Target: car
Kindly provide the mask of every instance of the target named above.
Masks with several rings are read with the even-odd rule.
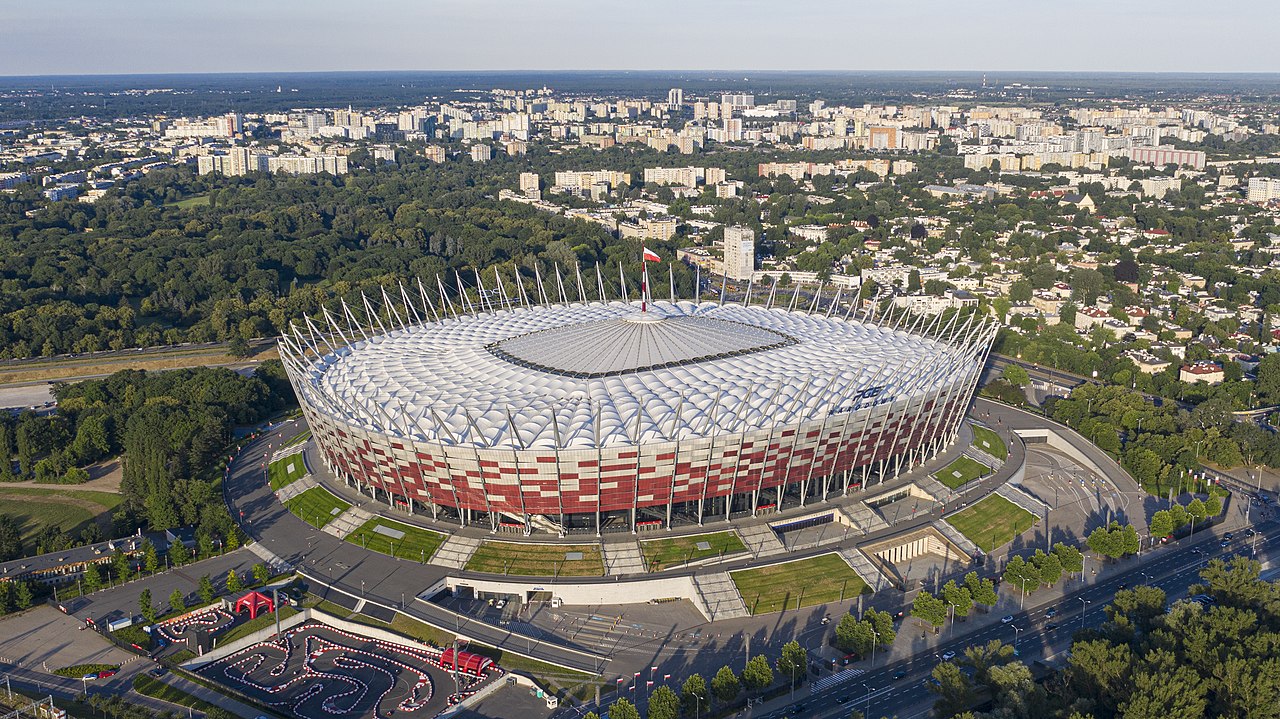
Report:
[[[1126,582],[1120,582],[1117,587],[1119,590],[1123,590],[1128,588],[1128,583]]]
[[[846,695],[845,696],[841,696],[836,699],[837,704],[844,705],[850,701],[850,697]]]
[[[1057,630],[1059,626],[1056,622],[1051,622],[1045,625],[1045,630],[1051,632]]]
[[[1045,617],[1050,619],[1056,616],[1058,611],[1056,607],[1051,607],[1045,611]]]
[[[166,667],[161,666],[147,672],[153,677],[157,677],[158,678],[164,676],[169,671]]]
[[[1233,532],[1228,532],[1224,533],[1223,538],[1224,540],[1228,541],[1232,540],[1234,536]]]
[[[88,672],[80,678],[85,681],[92,680],[96,680],[98,677],[98,672]]]
[[[895,681],[903,679],[908,673],[905,668],[901,668],[893,673],[892,678]]]
[[[1202,549],[1198,547],[1190,549],[1190,553],[1194,555],[1200,555],[1204,553]]]
[[[109,678],[117,674],[118,669],[108,669],[97,672],[97,678],[102,679]]]
[[[949,650],[942,653],[941,658],[943,662],[948,662],[954,659],[956,655],[955,651]]]
[[[798,715],[806,710],[806,705],[802,703],[797,703],[790,709]]]
[[[494,605],[496,609],[504,609],[507,600],[503,599],[498,599]]]
[[[830,623],[831,619],[830,615],[827,615],[822,618],[821,623],[822,625],[826,625]]]
[[[1225,539],[1220,540],[1219,545],[1222,549],[1228,547],[1231,543],[1229,539],[1223,538]]]
[[[1001,623],[1006,624],[1010,623],[1015,620],[1013,615],[1007,615],[1001,618]]]

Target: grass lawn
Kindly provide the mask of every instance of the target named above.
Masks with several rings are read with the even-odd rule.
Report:
[[[272,490],[279,490],[304,476],[307,472],[306,466],[301,453],[297,453],[272,462],[267,467],[269,482]]]
[[[335,496],[324,488],[317,486],[306,491],[289,500],[286,505],[291,512],[313,526],[321,528],[348,509],[350,505]]]
[[[1001,460],[1007,459],[1008,454],[1008,450],[1004,442],[997,433],[992,430],[983,427],[973,426],[972,428],[974,437],[972,445],[973,446]]]
[[[181,689],[171,686],[160,680],[145,674],[137,674],[133,680],[133,689],[140,694],[156,698],[207,713],[217,707]]]
[[[217,637],[218,646],[222,646],[260,630],[275,626],[275,613],[263,613],[252,619],[233,627],[224,634]],[[298,613],[292,606],[281,606],[279,615],[281,622]]]
[[[202,206],[207,206],[211,203],[208,195],[198,195],[175,202],[165,204],[169,207],[175,207],[183,209]]]
[[[495,541],[486,541],[476,551],[466,565],[466,570],[491,573],[532,576],[603,576],[605,572],[600,547],[596,545],[555,545],[523,544]],[[582,559],[565,560],[568,552],[582,552]]]
[[[38,535],[48,527],[55,526],[73,536],[94,521],[99,523],[105,536],[111,536],[110,513],[121,503],[120,495],[107,492],[71,489],[75,485],[68,485],[68,489],[52,489],[21,487],[0,485],[0,513],[12,518],[16,524],[21,540],[25,543]]]
[[[967,483],[992,472],[989,468],[977,461],[965,456],[961,456],[946,467],[935,473],[937,480],[951,489],[956,489]]]
[[[1033,526],[1036,522],[1036,516],[998,495],[992,495],[970,507],[947,517],[945,520],[984,551],[988,552],[1006,543]]]
[[[455,638],[453,634],[414,619],[402,613],[397,613],[390,624],[390,630],[399,634],[421,641],[430,643],[442,647],[452,642]]]
[[[282,447],[290,447],[304,442],[311,437],[311,429],[306,429],[296,435],[284,444]]]
[[[746,547],[734,531],[641,541],[640,545],[649,571],[654,572],[700,559],[719,556],[722,552],[726,555],[746,551]],[[704,549],[697,547],[702,542],[710,547]]]
[[[751,614],[761,614],[837,601],[854,597],[861,593],[868,592],[869,588],[844,559],[834,553],[813,558],[729,573]]]
[[[446,537],[442,534],[382,518],[373,518],[346,537],[346,541],[360,545],[367,549],[414,561],[428,561]],[[397,538],[374,530],[378,527],[382,527],[384,531],[389,530],[393,533],[402,532],[404,537]]]

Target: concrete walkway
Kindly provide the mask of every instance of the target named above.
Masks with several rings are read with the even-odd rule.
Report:
[[[481,543],[482,539],[454,534],[448,536],[430,560],[430,564],[453,569],[463,569]]]
[[[644,573],[646,569],[639,545],[634,541],[628,542],[610,542],[602,543],[602,557],[607,575],[616,575],[639,574]]]
[[[713,574],[699,574],[694,577],[694,583],[711,621],[751,616],[750,613],[728,573],[720,572]]]

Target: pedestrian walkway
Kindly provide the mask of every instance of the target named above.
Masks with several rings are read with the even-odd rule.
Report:
[[[817,694],[837,685],[844,683],[864,674],[865,670],[858,668],[850,668],[821,678],[813,682],[810,686],[810,694]]]
[[[282,504],[311,488],[319,485],[312,474],[308,474],[301,477],[297,480],[277,490],[276,494]]]
[[[624,541],[620,542],[602,542],[602,555],[607,575],[643,574],[646,570],[638,543],[634,541]]]
[[[1003,461],[975,446],[970,446],[964,451],[964,455],[990,468],[996,468],[1002,465]]]
[[[376,516],[360,507],[354,505],[324,526],[323,531],[341,539],[347,536]]]
[[[430,560],[431,564],[454,569],[463,569],[471,557],[481,544],[483,540],[479,538],[465,536],[459,533],[449,535]]]
[[[297,454],[305,453],[307,442],[301,442],[297,444],[282,448],[278,450],[272,455],[271,462],[273,463],[281,459]]]
[[[871,589],[874,592],[879,592],[883,589],[889,587],[889,583],[886,577],[878,570],[865,553],[855,547],[847,547],[840,550],[839,554]]]
[[[711,621],[750,616],[749,612],[729,574],[725,572],[719,572],[712,574],[694,575],[695,588],[704,606],[705,612]]]
[[[738,527],[738,532],[743,542],[752,555],[757,558],[785,553],[786,549],[773,530],[766,524],[757,524]]]
[[[290,564],[269,550],[259,542],[253,542],[247,545],[248,550],[263,560],[264,563],[272,570],[273,574],[277,574],[282,573],[291,567]]]
[[[231,697],[189,680],[172,671],[168,676],[161,679],[163,683],[185,692],[213,705],[220,707],[244,719],[252,719],[262,716],[262,712]]]

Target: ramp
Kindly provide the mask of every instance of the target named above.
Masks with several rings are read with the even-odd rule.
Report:
[[[725,571],[706,575],[694,575],[694,585],[710,621],[751,616],[732,580]]]

